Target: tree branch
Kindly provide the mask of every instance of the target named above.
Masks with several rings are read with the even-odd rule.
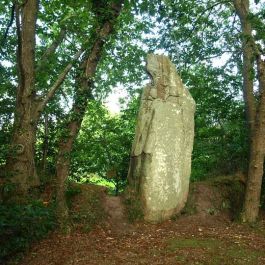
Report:
[[[198,59],[196,62],[197,63],[201,61],[211,60],[212,59],[220,57],[224,54],[227,53],[231,54],[235,52],[232,50],[224,50],[226,51],[221,51],[221,52],[212,56],[210,56],[199,58]]]
[[[213,9],[219,5],[225,4],[226,3],[230,3],[230,1],[228,0],[223,1],[217,2],[208,7],[204,9],[192,24],[193,24],[193,27],[191,31],[192,32],[194,31],[198,23],[206,12],[209,11],[210,11],[208,15],[207,16],[207,20],[208,18],[213,10]]]
[[[21,26],[19,10],[19,7],[16,3],[15,8],[15,14],[16,24],[17,42],[17,49],[16,54],[17,52],[16,58],[17,62],[18,80],[20,90],[21,90],[23,81],[22,78],[22,70],[21,45]],[[20,92],[22,91],[17,91]]]
[[[106,37],[109,36],[112,31],[114,26],[111,20],[109,20],[105,22],[103,26],[100,30],[98,39],[95,42],[93,46],[90,54],[85,63],[86,64],[85,69],[86,78],[90,79],[95,73],[100,57],[99,55],[102,51],[102,48],[105,42]],[[117,4],[112,4],[111,8],[113,13],[112,15],[112,19],[117,18],[119,15],[122,8],[122,3],[123,5],[124,0],[120,0]]]
[[[2,47],[0,49],[2,53],[2,50],[4,47],[6,43],[7,38],[9,30],[13,23],[15,15],[15,3],[13,3],[11,9],[11,14],[9,22],[6,29],[3,37],[1,41],[1,45]]]
[[[59,75],[57,79],[54,83],[50,88],[48,92],[42,101],[38,104],[37,111],[37,112],[41,112],[49,101],[54,95],[64,81],[67,75],[71,69],[75,61],[81,56],[84,51],[84,49],[80,49],[75,55],[72,61],[72,62],[69,63]]]
[[[37,67],[37,71],[39,71],[44,65],[48,59],[50,55],[54,53],[65,37],[66,35],[66,30],[65,28],[61,28],[61,30],[58,36],[57,37],[47,49],[42,56],[39,62]]]

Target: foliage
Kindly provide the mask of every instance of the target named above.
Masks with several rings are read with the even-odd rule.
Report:
[[[41,118],[38,126],[36,148],[35,156],[36,164],[40,177],[42,182],[45,183],[49,176],[54,176],[55,173],[56,157],[58,146],[58,140],[60,128],[62,127],[62,121],[64,120],[65,116],[62,110],[59,107],[57,110],[53,109],[49,106],[48,110],[44,114]],[[44,155],[46,151],[46,158]]]
[[[248,138],[245,128],[244,111],[244,107],[242,102],[236,98],[236,94],[235,90],[241,81],[237,80],[237,76],[229,76],[223,70],[204,66],[197,67],[190,73],[186,73],[185,79],[192,95],[196,101],[195,126],[195,137],[192,161],[192,180],[202,180],[216,175],[229,174],[239,171],[245,170]],[[221,73],[222,77],[216,78]],[[208,74],[205,77],[206,70]]]
[[[14,90],[14,86],[12,85],[10,76],[12,72],[11,71],[10,67],[3,68],[1,64],[0,65],[0,93],[1,97],[0,98],[0,166],[1,166],[5,163],[5,159],[10,141],[11,134],[12,128],[12,124],[14,108],[14,97],[15,95]]]
[[[0,262],[1,262],[19,252],[24,250],[29,247],[31,243],[42,238],[50,231],[55,228],[56,223],[55,220],[54,212],[52,207],[45,207],[41,202],[37,201],[31,201],[30,203],[24,204],[1,204],[0,207]]]
[[[75,178],[80,180],[81,177],[87,176],[90,174],[96,174],[109,180],[115,184],[116,192],[117,194],[123,187],[126,179],[129,162],[129,154],[134,133],[135,115],[135,109],[129,108],[119,116],[114,116],[109,113],[106,108],[99,103],[95,101],[89,104],[87,113],[84,119],[81,130],[76,142],[74,151],[72,155],[72,171]]]

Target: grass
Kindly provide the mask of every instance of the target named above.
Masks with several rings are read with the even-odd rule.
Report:
[[[199,248],[210,249],[217,248],[221,246],[221,242],[214,239],[209,239],[203,240],[205,239],[199,239],[192,238],[188,239],[171,239],[169,242],[168,249],[171,251],[175,251],[176,249],[183,248]]]
[[[100,186],[103,186],[107,188],[109,193],[112,194],[114,194],[115,190],[115,186],[113,182],[106,179],[95,174],[93,174],[89,175],[80,177],[80,181],[79,179],[78,183],[83,184],[92,184]]]
[[[221,265],[225,264],[229,265],[236,264],[238,265],[242,264],[249,264],[253,265],[260,264],[259,262],[260,258],[265,258],[265,254],[263,251],[252,249],[243,245],[229,242],[225,242],[217,239],[210,238],[206,239],[190,238],[174,238],[167,241],[167,250],[172,253],[172,252],[177,253],[176,260],[180,261],[187,262],[190,264],[198,264]],[[189,263],[190,256],[195,256],[196,262],[194,263]]]

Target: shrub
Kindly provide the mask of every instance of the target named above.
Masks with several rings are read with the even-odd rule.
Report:
[[[55,220],[54,210],[53,207],[45,207],[41,202],[37,201],[33,201],[26,204],[19,204],[15,203],[9,204],[0,204],[0,263],[11,256],[20,252],[28,248],[31,243],[44,237],[48,232],[54,228],[56,223]]]

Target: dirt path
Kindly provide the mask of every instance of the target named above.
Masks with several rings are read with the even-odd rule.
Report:
[[[128,223],[125,216],[125,210],[120,197],[118,196],[109,196],[107,195],[104,199],[103,205],[106,213],[108,217],[107,218],[107,223],[106,225],[111,232],[116,234],[119,235],[125,235],[130,233],[134,231],[134,226]]]
[[[20,265],[124,265],[150,264],[154,265],[165,264],[185,264],[234,265],[247,264],[260,265],[265,264],[265,245],[264,226],[259,230],[232,223],[222,216],[192,216],[182,217],[175,221],[169,221],[156,225],[141,223],[136,224],[133,226],[124,221],[123,209],[118,198],[111,197],[106,200],[105,206],[109,216],[109,225],[104,227],[97,226],[94,230],[88,233],[74,231],[69,235],[61,235],[57,233],[53,233],[46,239],[32,247]],[[124,228],[126,233],[122,233]]]

